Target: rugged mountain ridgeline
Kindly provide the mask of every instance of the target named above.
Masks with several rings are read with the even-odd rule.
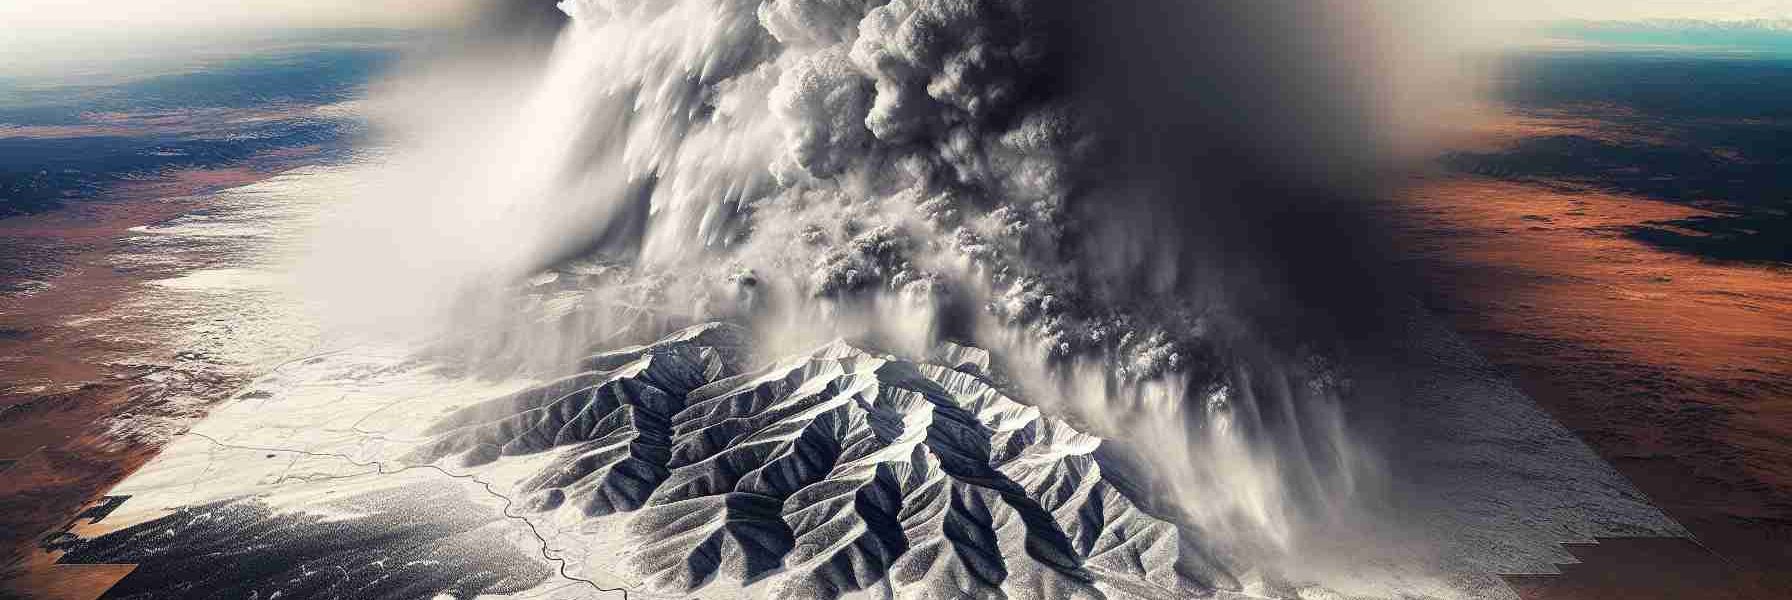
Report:
[[[777,597],[832,598],[860,590],[876,590],[904,598],[1158,598],[1197,595],[1238,585],[1205,551],[1193,531],[1146,509],[1138,483],[1121,478],[1125,462],[1114,446],[1005,396],[987,381],[988,356],[977,349],[948,345],[929,363],[880,356],[839,342],[762,368],[744,369],[743,334],[729,325],[711,324],[682,331],[659,343],[591,357],[580,374],[455,412],[430,430],[437,437],[415,458],[478,465],[517,455],[559,452],[552,466],[520,484],[534,511],[575,511],[587,519],[628,519],[621,543],[628,551],[619,570],[662,592],[692,591],[723,580],[730,584],[768,582]]]

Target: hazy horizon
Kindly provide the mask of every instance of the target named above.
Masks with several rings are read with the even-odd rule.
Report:
[[[238,39],[267,31],[366,28],[420,30],[452,28],[468,24],[490,0],[13,0],[0,4],[0,21],[9,24],[9,36],[0,39],[0,67],[66,60],[69,53],[137,52],[144,46],[172,42],[189,45],[207,39]],[[1567,4],[1538,0],[1518,0],[1493,4],[1464,0],[1415,3],[1413,8],[1431,16],[1432,25],[1494,46],[1528,42],[1530,26],[1567,21],[1636,21],[1661,20],[1738,21],[1792,19],[1792,0],[1763,0],[1716,3],[1679,0],[1592,0]]]
[[[439,27],[464,22],[485,0],[14,0],[0,5],[0,21],[8,23],[15,34],[30,31],[93,32],[144,30],[182,31],[287,28],[345,28],[350,27],[417,28]],[[1446,6],[1457,18],[1503,22],[1530,22],[1572,20],[1638,20],[1663,19],[1730,20],[1792,18],[1792,0],[1760,0],[1717,3],[1680,0],[1590,0],[1566,4],[1541,0],[1518,0],[1493,4],[1463,0],[1449,0],[1429,6]]]

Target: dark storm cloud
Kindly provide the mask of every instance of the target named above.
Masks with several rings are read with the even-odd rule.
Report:
[[[1099,133],[1105,151],[1075,209],[1093,230],[1083,254],[1112,288],[1211,298],[1253,314],[1258,332],[1284,322],[1309,339],[1326,330],[1360,336],[1377,323],[1378,308],[1389,301],[1381,231],[1362,208],[1394,188],[1400,136],[1414,134],[1384,120],[1389,65],[1378,64],[1379,35],[1390,19],[1373,2],[1352,7],[1340,2],[1250,1],[1056,4],[1063,85]]]
[[[392,281],[391,273],[439,275],[441,263],[465,268],[414,288],[433,299],[533,276],[545,261],[563,261],[574,275],[587,249],[628,248],[629,252],[590,259],[631,269],[595,292],[638,289],[649,296],[620,300],[693,320],[739,319],[767,340],[755,349],[777,357],[841,336],[872,340],[896,352],[921,352],[944,336],[990,348],[1039,405],[1079,416],[1099,433],[1122,432],[1163,453],[1151,462],[1200,524],[1285,546],[1296,524],[1347,493],[1365,467],[1347,419],[1377,408],[1345,404],[1329,355],[1339,342],[1381,337],[1384,310],[1401,298],[1382,262],[1380,230],[1364,210],[1388,191],[1408,147],[1426,133],[1428,57],[1400,23],[1410,0],[1341,1],[1073,2],[1066,0],[665,0],[573,0],[563,5],[571,17],[535,83],[494,107],[491,123],[469,122],[459,110],[428,127],[450,143],[429,145],[404,188],[430,215],[454,215],[404,247],[419,263],[375,269],[367,281]],[[484,94],[491,71],[470,70],[466,88]],[[416,110],[433,110],[456,95],[428,94]],[[369,252],[352,253],[353,268],[366,271]],[[475,332],[464,317],[435,320]],[[574,331],[569,346],[595,340]]]

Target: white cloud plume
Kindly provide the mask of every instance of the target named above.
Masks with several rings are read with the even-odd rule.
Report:
[[[493,98],[427,92],[431,112],[406,133],[416,147],[400,152],[401,185],[368,201],[386,215],[432,215],[423,238],[400,243],[412,258],[384,263],[363,253],[331,267],[388,273],[427,268],[436,282],[364,280],[403,307],[406,295],[446,298],[501,286],[598,250],[631,274],[592,279],[649,293],[631,300],[695,318],[739,316],[758,323],[771,350],[853,334],[914,352],[946,334],[999,351],[1027,395],[1162,452],[1150,458],[1189,517],[1217,536],[1286,548],[1315,507],[1349,495],[1365,463],[1341,422],[1341,400],[1326,363],[1259,330],[1268,309],[1305,302],[1267,281],[1308,276],[1285,265],[1313,257],[1253,236],[1278,230],[1276,209],[1315,206],[1357,193],[1398,155],[1395,142],[1424,132],[1393,129],[1386,114],[1422,115],[1410,96],[1382,92],[1407,84],[1408,63],[1376,63],[1382,52],[1418,50],[1388,36],[1384,12],[1350,3],[1219,2],[1147,24],[1149,10],[1036,0],[565,0],[571,21],[541,73],[514,78],[521,92]],[[473,328],[464,315],[422,310],[420,320]],[[464,71],[468,90],[491,84],[476,71]]]

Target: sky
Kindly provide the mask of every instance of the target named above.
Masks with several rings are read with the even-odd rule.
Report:
[[[0,20],[14,30],[66,30],[97,31],[141,29],[180,29],[299,27],[425,27],[449,22],[460,15],[471,2],[467,0],[6,0],[0,3]]]
[[[525,0],[0,0],[0,65],[43,65],[47,57],[69,54],[118,55],[125,42],[148,48],[162,41],[249,30],[292,28],[372,27],[413,29],[437,27],[463,21],[482,2],[517,2]],[[1728,20],[1745,19],[1792,19],[1792,0],[1419,0],[1424,9],[1451,21],[1438,28],[1492,40],[1495,44],[1516,39],[1506,24],[1569,19],[1618,20],[1665,18]]]
[[[128,62],[144,59],[178,57],[241,45],[268,30],[332,28],[373,28],[424,29],[460,23],[479,2],[519,0],[0,0],[0,77],[65,72],[82,65]]]
[[[457,19],[474,0],[5,0],[0,3],[0,21],[14,31],[76,30],[185,29],[299,26],[310,27],[365,26],[388,27],[426,27]],[[1440,0],[1459,5],[1463,12],[1490,19],[1509,20],[1683,18],[1711,19],[1792,18],[1792,0],[1498,0]]]
[[[1567,19],[1607,20],[1668,19],[1734,20],[1751,19],[1792,19],[1792,0],[1503,0],[1491,2],[1484,0],[1444,0],[1458,5],[1470,14],[1489,19],[1512,21],[1543,21]]]

